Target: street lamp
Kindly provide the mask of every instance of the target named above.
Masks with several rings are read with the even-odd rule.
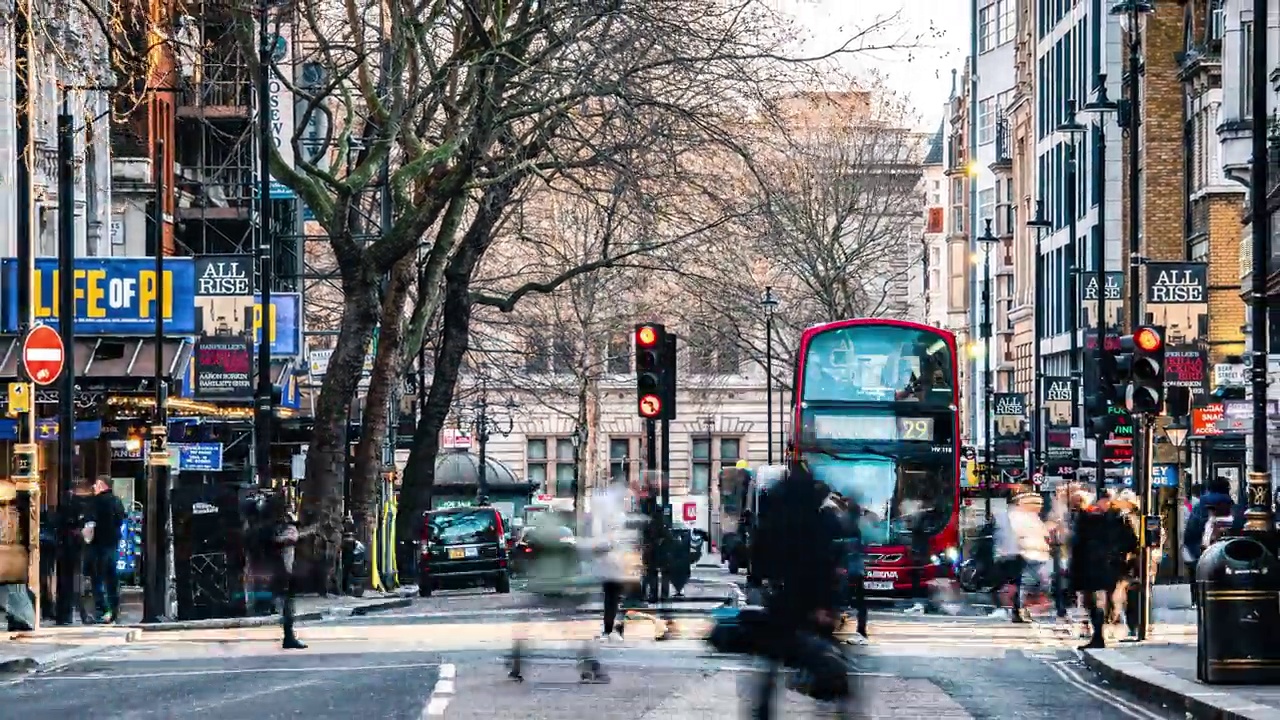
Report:
[[[507,411],[504,417],[495,418],[490,415],[490,406],[483,394],[471,409],[474,414],[474,425],[478,446],[478,461],[479,465],[478,476],[477,504],[486,504],[488,500],[487,465],[486,446],[493,432],[505,437],[509,436],[514,428],[514,411],[518,406],[514,399],[509,398],[503,406]]]
[[[1084,106],[1083,111],[1095,116],[1094,124],[1097,134],[1098,151],[1093,180],[1098,186],[1098,196],[1096,225],[1099,229],[1093,247],[1093,266],[1097,288],[1095,371],[1091,374],[1099,380],[1096,390],[1099,403],[1094,410],[1101,410],[1101,388],[1106,366],[1105,340],[1106,336],[1106,277],[1105,258],[1106,224],[1105,206],[1106,155],[1105,116],[1118,109],[1118,105],[1109,98],[1106,87],[1106,74],[1099,74],[1093,99]],[[1096,456],[1095,461],[1096,487],[1099,498],[1105,491],[1105,432],[1095,432]]]
[[[714,432],[716,425],[716,418],[712,415],[707,415],[702,419],[707,429],[708,452],[707,463],[708,472],[707,485],[707,533],[708,553],[710,553],[710,546],[712,535],[712,523],[711,518],[713,477],[718,478],[718,474],[714,472]]]
[[[1178,494],[1179,500],[1187,490],[1182,487],[1184,448],[1188,447],[1187,440],[1190,431],[1189,424],[1185,418],[1174,418],[1173,422],[1163,427],[1163,431],[1168,441],[1175,449],[1176,465],[1176,477],[1178,485]],[[1182,561],[1180,552],[1175,552],[1175,574],[1181,577],[1181,565]],[[1178,513],[1174,513],[1174,523],[1178,522],[1179,517]],[[1175,538],[1179,531],[1175,524]]]
[[[1080,387],[1082,378],[1081,361],[1079,345],[1081,285],[1079,270],[1083,267],[1080,257],[1081,248],[1078,236],[1078,204],[1077,139],[1087,133],[1087,128],[1076,120],[1077,108],[1075,98],[1070,98],[1067,104],[1068,109],[1067,120],[1056,128],[1056,132],[1065,138],[1065,213],[1067,218],[1068,244],[1066,280],[1068,289],[1066,295],[1070,338],[1069,375],[1074,379],[1073,387]],[[1072,411],[1072,426],[1076,424],[1078,407],[1073,396]]]
[[[759,303],[765,309],[766,323],[766,384],[767,414],[766,426],[767,438],[767,464],[772,465],[773,461],[772,371],[772,322],[774,313],[779,304],[779,300],[773,293],[773,287],[765,287],[765,291]]]
[[[1044,238],[1052,229],[1052,223],[1043,215],[1043,202],[1037,199],[1035,206],[1035,216],[1026,223],[1027,228],[1035,231],[1034,258],[1033,274],[1034,278],[1034,330],[1032,380],[1033,397],[1032,402],[1033,413],[1032,424],[1033,437],[1032,450],[1032,476],[1041,471],[1043,434],[1042,419],[1044,415],[1041,401],[1042,391],[1042,373],[1041,366],[1044,310],[1043,285],[1041,281],[1041,267],[1042,263],[1041,246]]]
[[[572,488],[574,499],[575,522],[578,526],[578,532],[582,530],[581,524],[583,501],[585,497],[585,490],[581,487],[580,458],[580,448],[587,443],[588,434],[586,427],[578,424],[570,438],[573,448],[573,459],[574,467],[573,471]]]
[[[987,517],[992,517],[992,491],[994,483],[994,467],[993,437],[995,429],[994,415],[992,411],[994,389],[992,381],[991,360],[992,319],[990,284],[991,280],[990,259],[991,249],[998,241],[992,230],[992,218],[986,218],[984,234],[976,239],[984,246],[984,279],[982,293],[983,314],[980,329],[980,336],[983,342],[984,410],[987,418],[984,442],[985,457],[984,461],[985,489],[985,509]]]
[[[1128,64],[1126,72],[1126,99],[1127,107],[1120,117],[1122,127],[1128,138],[1128,175],[1129,213],[1128,223],[1129,265],[1129,326],[1132,331],[1141,322],[1139,280],[1139,270],[1142,259],[1140,253],[1140,178],[1137,171],[1137,160],[1141,151],[1139,133],[1141,122],[1140,100],[1141,50],[1141,35],[1147,16],[1155,11],[1150,0],[1121,0],[1110,7],[1109,14],[1117,16],[1128,40]]]

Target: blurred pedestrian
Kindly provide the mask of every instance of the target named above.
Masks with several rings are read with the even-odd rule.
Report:
[[[839,590],[841,552],[833,523],[823,513],[822,507],[830,494],[830,488],[816,481],[803,463],[795,463],[771,491],[771,500],[761,517],[757,538],[762,554],[764,577],[769,589],[766,599],[766,613],[768,617],[767,670],[753,704],[753,719],[767,720],[773,716],[773,701],[780,664],[812,665],[814,675],[824,674],[816,670],[817,664],[831,655],[820,651],[824,638],[831,638],[835,629],[835,605]],[[837,701],[842,714],[849,712],[850,695],[845,670],[841,668]]]
[[[1027,491],[1016,494],[1008,514],[1011,531],[1017,539],[1020,572],[1016,584],[1016,604],[1012,618],[1013,622],[1024,622],[1028,620],[1027,599],[1029,588],[1034,587],[1042,593],[1048,594],[1051,585],[1049,532],[1041,516],[1043,501],[1039,494]]]
[[[832,492],[824,506],[835,525],[834,530],[841,546],[841,572],[844,580],[840,584],[837,605],[852,610],[856,618],[856,636],[858,641],[865,640],[867,636],[868,615],[865,591],[865,561],[860,522],[861,510],[857,503],[836,492]]]
[[[595,577],[599,580],[604,599],[602,638],[607,641],[616,635],[618,641],[624,640],[624,624],[618,615],[626,587],[639,580],[634,562],[638,545],[629,528],[628,499],[630,493],[625,479],[612,483],[601,492],[597,492],[592,499],[590,547]]]
[[[1137,548],[1139,542],[1130,527],[1117,510],[1109,507],[1109,501],[1105,498],[1088,505],[1083,504],[1075,519],[1075,526],[1072,531],[1071,558],[1071,584],[1074,591],[1081,593],[1084,605],[1089,614],[1093,637],[1082,649],[1105,648],[1106,596],[1113,592],[1121,578],[1122,560]]]
[[[283,493],[279,491],[270,491],[257,495],[255,506],[255,541],[259,547],[261,557],[266,561],[271,593],[280,604],[283,634],[282,648],[287,649],[304,649],[308,647],[298,639],[295,632],[295,611],[294,604],[295,582],[295,556],[297,543],[303,535]]]
[[[1013,528],[1009,514],[1009,507],[994,511],[992,519],[993,531],[993,555],[991,595],[994,608],[989,617],[996,618],[1008,618],[1018,622],[1021,614],[1021,601],[1018,591],[1022,570],[1022,559],[1017,534]],[[1014,586],[1009,609],[1003,607],[1002,594],[1008,585]]]

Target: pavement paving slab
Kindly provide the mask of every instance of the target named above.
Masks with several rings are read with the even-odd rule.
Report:
[[[1232,685],[1209,685],[1196,680],[1196,645],[1194,640],[1167,638],[1163,641],[1140,643],[1114,643],[1106,649],[1084,651],[1084,658],[1087,665],[1115,683],[1138,694],[1174,707],[1185,708],[1189,718],[1206,718],[1229,720],[1275,720],[1280,717],[1280,686]]]

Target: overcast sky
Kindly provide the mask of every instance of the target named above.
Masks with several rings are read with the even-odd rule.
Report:
[[[926,47],[907,52],[881,54],[863,62],[885,76],[895,91],[905,94],[912,104],[924,129],[934,130],[943,116],[943,106],[951,92],[951,69],[962,70],[968,46],[970,18],[968,0],[783,0],[779,4],[794,14],[808,30],[814,51],[823,52],[839,46],[860,28],[865,28],[880,18],[897,12],[899,20],[894,32],[899,35],[924,35]]]

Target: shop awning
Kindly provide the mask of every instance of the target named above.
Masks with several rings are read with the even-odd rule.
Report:
[[[116,381],[107,384],[111,389],[126,393],[134,385],[138,391],[150,386],[149,381],[155,377],[155,340],[150,338],[112,337],[74,338],[72,346],[76,379],[96,379]],[[165,339],[162,344],[163,364],[161,376],[167,379],[183,377],[190,361],[193,344],[189,338],[175,337]],[[0,337],[0,378],[17,378],[21,349],[17,336]]]

